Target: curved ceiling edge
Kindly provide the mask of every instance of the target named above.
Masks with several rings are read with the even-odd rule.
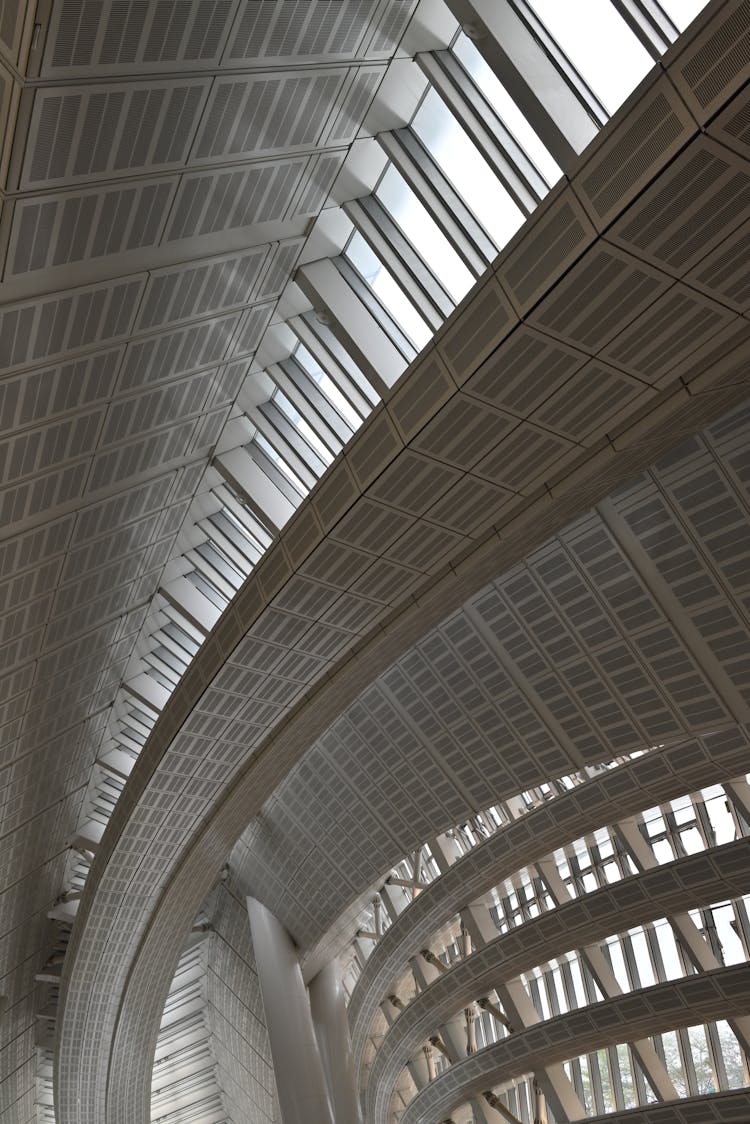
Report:
[[[161,715],[118,804],[89,877],[65,968],[58,1049],[58,1108],[61,1124],[96,1124],[140,1120],[151,1060],[143,1049],[159,1016],[183,933],[237,836],[288,770],[341,710],[410,644],[490,580],[676,442],[703,427],[746,396],[748,372],[736,360],[746,349],[750,325],[740,316],[721,315],[683,363],[653,372],[653,380],[625,411],[612,407],[588,445],[550,433],[519,417],[496,443],[497,466],[517,458],[539,432],[547,441],[546,454],[538,447],[534,472],[510,488],[500,469],[477,476],[474,463],[439,461],[440,439],[431,444],[427,423],[450,424],[451,411],[471,406],[485,435],[499,412],[475,394],[489,357],[497,364],[506,343],[525,331],[559,349],[561,328],[552,321],[551,294],[565,306],[606,259],[623,286],[647,268],[622,249],[614,250],[585,223],[571,185],[564,186],[534,218],[525,235],[566,220],[566,208],[580,218],[579,259],[551,262],[546,291],[523,324],[509,275],[525,243],[516,239],[497,265],[497,275],[483,278],[317,486],[223,615]],[[227,659],[243,665],[243,646],[280,632],[287,646],[310,652],[313,635],[320,654],[316,675],[299,684],[298,698],[262,726],[240,718],[247,698],[234,694],[234,711],[220,710]],[[403,533],[435,535],[441,547],[422,568],[399,566],[412,580],[403,597],[376,601],[311,577],[320,550],[355,550],[365,555],[369,567],[382,563],[391,545],[382,528],[396,524]],[[625,315],[629,335],[645,334],[674,278],[649,266],[650,299]],[[571,322],[563,335],[584,361],[600,353],[602,343]],[[336,626],[336,610],[355,601],[370,611],[357,633]],[[482,510],[467,528],[462,521],[469,495],[482,495]]]

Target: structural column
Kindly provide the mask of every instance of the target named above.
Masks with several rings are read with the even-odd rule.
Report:
[[[309,990],[312,1019],[326,1078],[336,1124],[361,1124],[361,1112],[357,1094],[348,1019],[344,992],[337,963],[334,961],[324,967],[311,983]]]
[[[283,1124],[335,1124],[326,1089],[323,1067],[314,1030],[308,995],[302,977],[295,946],[286,930],[266,907],[253,898],[248,898],[247,903],[252,939],[270,1043],[277,1089]]]

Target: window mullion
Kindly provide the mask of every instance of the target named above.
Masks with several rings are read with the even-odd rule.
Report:
[[[501,121],[455,56],[449,51],[419,54],[416,60],[436,91],[449,108],[483,156],[494,173],[523,212],[529,215],[548,192],[548,185]]]
[[[378,134],[377,140],[386,154],[430,215],[438,224],[452,247],[475,278],[481,275],[496,255],[496,248],[468,207],[410,128]]]
[[[250,416],[261,431],[279,450],[282,456],[308,489],[312,488],[324,471],[326,466],[305,440],[293,424],[273,402],[267,402],[251,409]]]
[[[360,300],[368,309],[380,328],[398,350],[408,365],[416,357],[417,349],[398,324],[393,316],[383,303],[346,257],[341,255],[332,260],[336,268]]]
[[[296,507],[304,497],[304,493],[300,491],[281,469],[256,442],[252,441],[245,447],[248,454],[257,466],[292,505]],[[269,442],[275,449],[275,439]]]
[[[313,311],[291,319],[288,324],[359,415],[364,418],[380,400],[378,394],[357,366],[353,358],[327,326],[321,323]]]
[[[341,416],[314,380],[292,355],[275,366],[272,376],[290,400],[293,401],[303,415],[311,414],[315,419],[315,424],[310,423],[335,456],[352,435],[353,429]]]
[[[324,259],[301,266],[294,278],[318,315],[326,317],[328,327],[344,349],[350,355],[379,395],[383,398],[414,356],[414,349],[410,344],[407,354],[397,347],[391,334],[384,329],[374,312],[375,297],[363,282],[361,287],[356,287],[349,281],[355,271],[340,268],[340,259]]]
[[[659,60],[679,34],[678,29],[656,0],[609,0],[655,61]]]
[[[532,32],[529,18],[522,18],[513,0],[445,0],[460,24],[473,26],[476,46],[563,171],[571,171],[581,153],[594,137],[607,116],[600,107],[597,114],[586,95],[587,88],[583,82],[574,82],[560,67],[561,53],[541,26],[539,35]]]
[[[343,208],[356,227],[405,292],[409,294],[417,305],[420,312],[434,332],[438,330],[453,310],[455,304],[440,282],[434,275],[414,247],[404,235],[379,201],[373,195],[346,203]]]

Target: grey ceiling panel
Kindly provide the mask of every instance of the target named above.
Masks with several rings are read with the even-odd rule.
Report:
[[[85,87],[78,93],[69,93],[66,87],[41,89],[36,92],[29,132],[29,141],[21,176],[21,188],[37,188],[128,174],[138,171],[154,173],[183,165],[190,149],[209,88],[209,80],[177,80]]]
[[[223,311],[234,306],[241,306],[248,303],[255,292],[260,272],[268,251],[265,245],[245,253],[156,271],[150,275],[136,324],[136,331],[145,331],[176,322]]]
[[[287,216],[293,196],[301,183],[307,160],[303,158],[295,160],[286,160],[217,172],[192,174],[183,177],[166,235],[168,241],[248,227],[256,223],[280,220]]]
[[[265,60],[292,61],[300,57],[316,59],[353,57],[361,44],[377,0],[357,0],[344,6],[337,0],[245,0],[226,52],[225,61],[236,63]]]
[[[56,415],[77,409],[108,398],[112,392],[122,356],[122,347],[63,364],[57,367],[31,371],[0,382],[0,433],[22,428],[52,418]]]
[[[158,245],[178,181],[173,178],[134,184],[126,187],[39,197],[16,203],[13,215],[6,280],[34,271],[103,257],[131,250]]]
[[[94,75],[204,68],[217,66],[236,0],[162,0],[157,4],[144,0],[62,0],[54,5],[47,45],[41,71],[44,77],[58,79]]]
[[[131,329],[145,281],[145,276],[137,275],[103,285],[71,290],[67,292],[13,305],[6,305],[0,314],[0,372],[37,363],[95,344],[124,337]]]
[[[240,156],[261,155],[278,151],[313,146],[319,142],[326,121],[348,72],[343,67],[302,73],[264,73],[262,77],[217,78],[213,87],[202,125],[191,154],[193,160],[226,160]]]

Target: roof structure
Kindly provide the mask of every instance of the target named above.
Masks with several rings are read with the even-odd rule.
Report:
[[[353,1057],[366,1124],[497,1124],[499,1120],[736,1121],[750,1118],[750,862],[750,665],[749,148],[750,2],[582,0],[575,16],[542,0],[13,0],[0,7],[0,637],[0,839],[0,1124],[266,1124],[283,1119],[244,898],[261,900],[293,937],[306,983],[333,961],[344,974]]]

